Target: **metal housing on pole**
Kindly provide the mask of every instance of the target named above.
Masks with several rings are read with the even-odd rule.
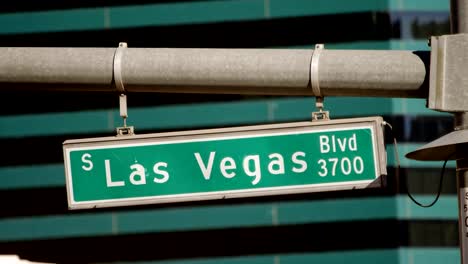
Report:
[[[121,67],[122,79],[127,92],[209,93],[214,94],[258,94],[281,95],[314,95],[310,86],[310,66],[313,50],[285,49],[187,49],[153,48],[126,48],[121,55]],[[323,50],[319,62],[319,79],[322,96],[342,96],[413,97],[426,98],[428,91],[429,52],[348,50]],[[80,91],[115,91],[113,84],[113,72],[114,48],[0,48],[0,88],[9,90],[17,89]]]

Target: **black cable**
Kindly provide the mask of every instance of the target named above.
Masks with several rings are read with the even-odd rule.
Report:
[[[426,208],[432,207],[438,200],[440,196],[442,188],[443,178],[445,170],[446,165],[448,160],[445,160],[442,168],[440,177],[439,186],[438,192],[436,197],[433,202],[427,205],[422,204],[415,200],[415,198],[411,195],[407,184],[406,185],[407,194],[410,199],[415,203],[421,207]]]
[[[405,183],[406,191],[409,198],[416,204],[421,207],[426,208],[432,207],[438,200],[442,191],[443,179],[445,172],[446,165],[448,161],[448,159],[446,159],[443,164],[440,176],[439,185],[438,191],[435,199],[431,203],[426,205],[422,204],[419,202],[412,196],[408,187],[408,183],[406,180]],[[388,123],[384,121],[384,125],[386,125],[390,128],[391,134],[393,138],[395,153],[395,159],[397,163],[396,176],[397,177],[399,177],[401,169],[399,158],[399,156],[396,137],[394,136],[392,126]]]

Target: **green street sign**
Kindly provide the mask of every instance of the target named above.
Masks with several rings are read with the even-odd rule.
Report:
[[[382,175],[386,175],[386,157],[384,147],[381,117],[362,118],[281,124],[179,132],[71,140],[64,142],[64,157],[69,208],[73,209],[217,199],[338,190],[383,186]]]

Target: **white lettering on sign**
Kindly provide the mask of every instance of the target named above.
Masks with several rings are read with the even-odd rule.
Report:
[[[284,164],[284,160],[283,156],[278,153],[274,153],[267,156],[270,158],[270,162],[268,165],[268,170],[270,173],[271,174],[276,175],[280,174],[284,174],[285,172]]]
[[[317,174],[322,177],[328,176],[330,171],[331,176],[335,176],[339,172],[344,175],[348,175],[353,172],[359,175],[363,173],[364,169],[364,162],[360,156],[355,156],[352,160],[348,157],[338,158],[320,159],[317,162],[320,168]]]
[[[305,173],[309,167],[307,162],[315,162],[306,159],[307,155],[302,151],[296,151],[289,158],[290,162],[286,163],[283,155],[279,153],[264,154],[266,157],[255,154],[247,155],[237,162],[242,164],[240,169],[245,176],[252,177],[252,185],[258,184],[262,178],[262,173],[267,173],[270,175],[285,175],[288,170],[295,173]],[[364,162],[361,156],[348,157],[334,157],[318,160],[317,174],[321,177],[341,175],[349,175],[352,173],[360,175],[364,172]],[[236,161],[233,157],[227,156],[218,158],[215,151],[211,151],[208,155],[195,152],[194,156],[202,175],[206,180],[210,180],[213,173],[214,163],[218,164],[220,174],[227,179],[233,178],[239,174]],[[348,137],[339,137],[335,135],[323,135],[319,136],[319,149],[321,154],[334,153],[356,152],[358,148],[356,134],[354,133]],[[265,162],[263,158],[269,158],[265,168],[262,162]]]
[[[203,155],[198,152],[194,153],[194,156],[202,175],[206,180],[210,180],[213,170],[214,162],[219,163],[219,170],[222,176],[228,179],[234,178],[238,173],[237,169],[238,169],[236,161],[233,157],[223,157],[219,159],[216,156],[216,152],[212,151],[207,155]],[[262,170],[260,155],[246,155],[240,162],[242,165],[241,170],[246,176],[253,177],[252,185],[255,185],[259,183],[262,177]],[[282,175],[286,174],[286,167],[284,157],[279,153],[272,153],[267,156],[269,160],[266,168],[269,174],[274,175]],[[297,151],[291,155],[291,161],[294,166],[291,169],[292,172],[299,173],[304,173],[307,169],[307,162],[303,159],[306,157],[306,153],[302,151]]]
[[[251,184],[256,185],[262,180],[262,173],[273,175],[284,175],[288,172],[299,173],[306,173],[309,167],[316,168],[316,172],[311,173],[321,177],[341,175],[360,174],[364,172],[364,162],[361,156],[347,157],[338,157],[322,158],[318,160],[308,160],[306,152],[302,151],[295,151],[286,162],[283,154],[277,153],[263,154],[264,156],[256,154],[245,155],[241,160],[236,161],[233,157],[228,156],[222,157],[217,157],[216,151],[211,151],[208,155],[198,152],[193,153],[197,164],[201,174],[205,180],[209,181],[213,174],[213,169],[216,162],[217,167],[223,178],[231,179],[239,175],[239,169],[244,175],[252,178]],[[130,174],[123,179],[117,180],[112,178],[111,164],[111,160],[107,159],[104,162],[107,187],[120,187],[125,186],[127,182],[132,185],[146,185],[149,177],[147,170],[144,165],[136,163],[129,166],[130,170]],[[339,137],[335,135],[323,135],[319,136],[319,149],[320,153],[324,154],[350,151],[355,152],[358,148],[355,132],[349,137]],[[155,162],[152,168],[154,175],[153,182],[160,184],[166,183],[170,178],[167,162]],[[86,153],[81,156],[81,161],[83,162],[82,169],[86,171],[91,171],[94,167],[91,154]],[[309,164],[317,162],[317,166]],[[237,164],[242,164],[238,169]],[[264,161],[268,158],[268,162]]]
[[[105,165],[105,170],[107,187],[112,187],[125,186],[125,182],[123,181],[112,181],[111,171],[110,164],[110,160],[107,159],[104,161]]]
[[[210,152],[208,163],[209,164],[205,165],[200,155],[200,153],[196,152],[198,153],[194,153],[195,156],[200,169],[201,169],[203,175],[206,180],[209,180],[211,176],[211,173],[215,156],[216,152]]]
[[[132,169],[132,172],[129,177],[130,182],[134,185],[139,185],[146,184],[145,169],[141,164],[134,164],[129,167]]]
[[[233,158],[229,157],[226,157],[222,159],[220,165],[220,170],[223,176],[229,179],[229,178],[233,178],[237,174],[233,171],[228,172],[227,170],[235,170],[236,168],[236,164]]]
[[[81,161],[87,165],[85,165],[82,166],[82,169],[86,171],[91,171],[93,168],[93,164],[91,160],[90,160],[92,156],[88,153],[82,154]]]
[[[260,181],[261,177],[260,162],[259,155],[250,155],[246,157],[245,157],[243,161],[243,167],[244,171],[247,176],[254,177],[254,179],[252,182],[253,185],[255,185]],[[251,168],[250,164],[252,163],[253,160],[253,170],[251,170]]]
[[[131,172],[128,176],[128,181],[133,185],[147,185],[147,169],[141,164],[136,163],[128,167],[131,169]],[[168,164],[165,162],[156,162],[153,167],[153,171],[155,174],[153,181],[156,183],[166,183],[169,179],[169,172],[162,168],[167,168]],[[122,180],[119,181],[112,178],[111,163],[109,159],[104,160],[104,165],[106,180],[106,187],[121,187],[126,185],[126,182]],[[86,160],[87,164],[91,164],[91,165],[87,166],[82,166],[82,170],[89,171],[92,169],[92,161],[84,159],[87,158],[91,158],[91,155],[87,154],[82,155],[82,159]]]
[[[164,183],[168,181],[169,179],[169,174],[168,172],[161,169],[161,167],[167,168],[168,166],[169,165],[165,162],[157,162],[153,167],[153,172],[158,175],[162,176],[162,178],[158,178],[156,177],[152,180],[156,183]]]
[[[318,175],[322,177],[323,177],[327,176],[328,172],[327,165],[326,161],[322,159],[321,158],[318,162],[318,163],[320,166],[320,170],[318,171]]]
[[[356,134],[354,132],[351,137],[347,138],[346,137],[342,138],[337,137],[334,135],[331,136],[331,141],[329,136],[325,135],[321,135],[319,138],[320,148],[320,152],[323,153],[328,153],[331,151],[332,153],[336,153],[337,151],[344,152],[348,150],[351,151],[357,151],[357,149]]]
[[[292,162],[296,165],[300,165],[300,167],[293,167],[292,170],[293,172],[298,173],[302,173],[306,171],[307,169],[307,165],[306,161],[297,158],[300,156],[305,158],[306,156],[306,154],[304,152],[300,151],[296,152],[292,155]]]

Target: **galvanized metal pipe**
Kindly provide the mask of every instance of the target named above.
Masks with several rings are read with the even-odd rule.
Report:
[[[111,86],[113,78],[113,59],[115,48],[0,48],[0,90],[8,90],[22,88],[37,90],[51,90],[55,89],[67,91],[81,90],[91,90],[102,91],[111,90]]]
[[[311,93],[307,89],[310,73],[309,69],[312,50],[237,49],[127,49],[123,61],[123,77],[126,89],[131,91],[215,93],[252,94],[298,94]]]
[[[325,95],[348,96],[413,97],[419,97],[426,98],[427,94],[427,87],[425,83],[425,78],[429,76],[429,70],[426,71],[425,65],[429,66],[428,53],[415,53],[407,51],[364,51],[332,50],[324,50],[320,56],[319,77],[321,86]]]
[[[121,68],[124,87],[129,92],[161,92],[184,93],[240,94],[313,95],[310,86],[310,66],[313,50],[277,49],[196,49],[128,48],[123,51]],[[321,93],[325,96],[361,96],[426,97],[427,93],[428,53],[415,53],[407,51],[325,50],[320,57],[318,70]],[[113,70],[114,48],[0,48],[0,89],[17,89],[21,88],[46,90],[85,91],[113,91]]]

